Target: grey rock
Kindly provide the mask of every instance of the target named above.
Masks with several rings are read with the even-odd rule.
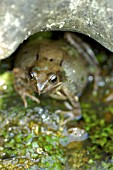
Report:
[[[113,1],[109,0],[55,0],[57,1],[51,0],[21,0],[17,1],[13,0],[1,0],[0,5],[0,58],[2,59],[7,57],[12,54],[23,40],[35,33],[41,31],[46,31],[55,30],[80,32],[87,35],[91,37],[100,43],[111,51],[113,51]]]

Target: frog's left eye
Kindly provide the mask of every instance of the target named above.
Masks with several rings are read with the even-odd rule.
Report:
[[[51,84],[55,84],[57,82],[57,78],[58,79],[56,74],[52,74],[51,76],[50,74],[49,81]]]

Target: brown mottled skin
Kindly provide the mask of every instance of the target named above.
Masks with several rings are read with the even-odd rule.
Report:
[[[33,96],[33,91],[39,94],[46,93],[50,96],[57,99],[66,101],[65,104],[69,111],[66,111],[66,113],[70,115],[69,120],[74,119],[72,118],[79,119],[81,116],[81,111],[78,99],[87,83],[88,79],[89,69],[90,62],[86,60],[90,59],[89,55],[87,52],[89,50],[89,46],[85,47],[85,50],[80,51],[83,46],[83,44],[81,48],[82,41],[77,37],[71,33],[65,33],[65,40],[42,40],[36,39],[31,41],[27,40],[19,50],[17,54],[15,63],[15,67],[13,71],[15,76],[14,86],[16,90],[22,98],[24,102],[25,107],[27,107],[26,97],[30,97],[30,98],[38,103],[40,102],[37,97]],[[97,62],[94,58],[94,66],[97,67]],[[65,111],[57,111],[64,113]],[[76,41],[77,38],[77,43]],[[91,61],[92,63],[92,58]]]

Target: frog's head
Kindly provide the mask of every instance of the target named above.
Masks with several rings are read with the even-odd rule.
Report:
[[[51,92],[61,85],[62,81],[61,80],[61,73],[58,69],[50,68],[49,69],[46,67],[42,69],[38,67],[35,67],[31,68],[28,72],[28,80],[35,91],[36,92],[40,95],[42,93]]]

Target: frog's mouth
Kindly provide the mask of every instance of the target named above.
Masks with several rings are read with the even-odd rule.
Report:
[[[44,93],[50,93],[54,91],[57,91],[61,85],[63,83],[61,82],[60,82],[55,85],[51,87],[50,86],[46,88],[45,87]]]
[[[62,82],[60,82],[55,85],[56,84],[52,85],[48,84],[48,81],[45,82],[41,84],[42,83],[38,83],[37,86],[37,91],[39,95],[45,93],[49,93],[57,89],[58,89]]]

